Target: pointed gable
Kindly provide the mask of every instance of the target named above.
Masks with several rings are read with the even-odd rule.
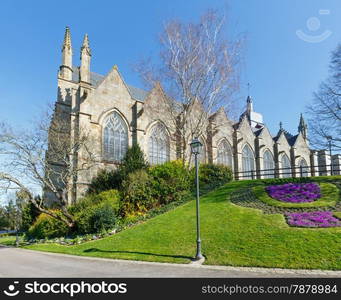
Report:
[[[262,138],[264,141],[265,139],[268,144],[270,143],[273,144],[274,140],[269,130],[265,125],[264,127],[259,130],[255,132],[256,137]]]
[[[108,73],[99,83],[95,89],[91,90],[89,94],[85,99],[81,100],[80,109],[81,112],[91,115],[91,119],[95,122],[99,122],[100,117],[108,111],[114,108],[118,109],[127,119],[131,114],[131,107],[136,102],[132,98],[131,93],[124,81],[116,66],[114,66]]]
[[[295,140],[291,141],[293,142],[292,146],[295,147],[301,146],[308,147],[308,146],[305,139],[304,138],[302,132],[299,133],[299,134],[295,136]]]
[[[244,130],[242,129],[249,131],[254,135],[254,134],[250,125],[248,117],[245,115],[241,117],[240,121],[236,124],[235,128],[238,130]]]
[[[288,147],[290,147],[290,145],[288,141],[284,131],[282,130],[280,130],[278,134],[274,139],[275,142],[279,144],[280,144],[284,145],[283,144]]]
[[[219,123],[219,127],[223,126],[227,126],[232,129],[232,124],[231,120],[229,120],[225,111],[223,107],[220,108],[220,109],[209,117],[209,120],[214,123],[218,125]]]
[[[172,107],[172,103],[175,103],[165,93],[160,83],[156,83],[155,85],[148,94],[145,99],[142,110],[143,112],[139,118],[139,122],[142,127],[141,129],[145,129],[149,127],[154,121],[158,120],[165,124],[169,131],[174,131],[174,125],[173,120],[171,114],[171,110],[173,109],[176,115],[175,107]]]
[[[153,113],[160,111],[161,107],[165,106],[167,100],[166,95],[160,83],[156,83],[155,85],[150,91],[147,95],[144,101],[144,110],[147,111],[150,109],[157,110],[154,112],[153,110]]]
[[[239,123],[236,124],[236,128],[235,126],[237,132],[240,136],[241,137],[251,145],[254,145],[255,135],[246,116],[244,116]]]
[[[111,94],[114,96],[115,92],[117,93],[126,94],[130,96],[131,96],[130,92],[127,86],[118,70],[117,66],[115,65],[98,85],[95,91],[95,93],[102,92],[107,94]]]

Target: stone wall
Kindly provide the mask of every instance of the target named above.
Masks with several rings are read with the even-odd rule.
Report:
[[[128,129],[128,145],[130,146],[137,142],[148,158],[150,133],[156,124],[162,123],[166,129],[170,139],[170,160],[178,159],[176,128],[174,118],[170,117],[170,109],[164,92],[159,83],[151,90],[143,101],[133,98],[129,89],[118,71],[117,67],[113,67],[97,86],[82,82],[78,82],[62,79],[58,79],[58,91],[57,106],[62,108],[56,110],[56,115],[61,111],[67,115],[64,120],[70,124],[70,143],[75,143],[81,134],[86,134],[89,139],[89,147],[96,157],[96,163],[90,168],[79,172],[76,179],[71,183],[69,197],[74,201],[83,195],[87,188],[90,181],[102,169],[113,169],[117,167],[117,162],[106,161],[103,157],[103,123],[111,113],[116,112],[122,117]],[[260,172],[264,167],[264,154],[266,150],[270,151],[274,159],[275,171],[275,177],[280,177],[281,158],[285,153],[289,158],[293,167],[297,166],[300,159],[304,159],[308,165],[317,164],[317,155],[312,153],[306,141],[300,133],[297,137],[295,144],[291,146],[283,132],[279,132],[278,136],[274,139],[267,128],[258,129],[251,126],[250,121],[244,113],[239,122],[235,123],[229,119],[222,108],[205,121],[200,137],[206,150],[206,162],[217,163],[218,147],[224,139],[230,146],[233,154],[232,168],[237,180],[242,170],[242,151],[246,144],[252,149],[255,161],[255,177],[264,179],[264,173]],[[194,121],[203,111],[200,104],[196,103],[193,108],[191,117]],[[74,159],[77,168],[81,168],[84,163],[83,159],[84,153],[80,150]],[[188,146],[186,154],[190,155]],[[294,170],[292,176],[297,176]]]

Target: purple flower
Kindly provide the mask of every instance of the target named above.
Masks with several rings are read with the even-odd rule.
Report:
[[[290,226],[303,227],[321,227],[325,228],[330,227],[341,227],[341,222],[338,218],[334,217],[332,212],[330,211],[317,211],[313,212],[293,213],[289,213],[285,214],[287,222]]]
[[[274,198],[274,199],[286,202],[297,203],[308,202],[312,202],[316,200],[321,197],[320,186],[314,183],[296,184],[288,183],[288,184],[269,186],[266,189],[266,190],[270,197]]]

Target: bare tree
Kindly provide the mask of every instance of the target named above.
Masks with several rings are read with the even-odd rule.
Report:
[[[139,64],[137,70],[146,84],[153,86],[160,82],[166,94],[166,116],[170,119],[175,133],[173,137],[178,148],[178,154],[184,161],[188,161],[188,145],[192,138],[206,133],[206,129],[210,115],[222,107],[229,111],[233,105],[232,96],[239,87],[239,64],[242,39],[226,40],[225,18],[214,11],[209,11],[200,18],[199,23],[186,23],[176,20],[166,23],[160,37],[160,63],[154,65],[148,60]]]
[[[328,140],[331,140],[333,148],[337,150],[341,150],[341,44],[339,44],[335,51],[332,53],[332,57],[330,65],[330,76],[323,82],[321,84],[318,91],[314,94],[314,98],[311,105],[308,106],[308,113],[310,117],[309,122],[310,130],[311,132],[310,139],[313,145],[320,147],[328,148]]]
[[[78,132],[77,138],[71,139],[70,134],[70,123],[65,114],[58,110],[56,105],[56,110],[49,109],[49,111],[39,118],[33,129],[29,129],[24,131],[15,131],[5,124],[1,124],[0,129],[0,158],[2,162],[0,169],[0,191],[7,192],[10,190],[16,190],[26,194],[27,200],[31,202],[39,211],[47,214],[63,222],[71,228],[75,223],[73,216],[68,211],[68,194],[77,177],[79,171],[88,169],[96,163],[96,159],[89,149],[90,140],[86,132]],[[52,197],[54,201],[53,206],[59,209],[61,213],[48,209],[48,205]],[[81,155],[82,165],[79,165],[75,154]],[[42,192],[42,196],[38,197],[34,196],[38,191]]]

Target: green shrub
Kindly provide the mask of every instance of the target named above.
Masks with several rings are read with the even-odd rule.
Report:
[[[99,232],[113,228],[117,220],[117,212],[116,208],[114,208],[112,204],[107,201],[100,205],[98,206],[94,209],[92,217],[90,219],[90,227],[93,233],[94,232]]]
[[[104,191],[98,194],[89,194],[82,198],[77,201],[76,203],[69,207],[68,211],[72,214],[76,214],[90,207],[98,204],[104,201],[110,201],[112,205],[118,209],[120,197],[120,195],[118,191],[114,189]]]
[[[43,239],[48,238],[52,238],[64,236],[68,233],[68,228],[66,224],[44,213],[43,213],[38,216],[38,217],[34,223],[29,229],[28,231],[28,235],[30,238]],[[54,211],[57,212],[58,214],[58,211]]]
[[[70,213],[75,214],[76,226],[76,232],[80,234],[95,233],[102,230],[106,230],[112,228],[116,222],[119,205],[120,196],[118,190],[108,190],[96,195],[92,194],[88,195],[80,200],[69,209]]]
[[[171,161],[163,164],[154,166],[150,168],[148,172],[153,179],[152,183],[153,191],[153,196],[157,201],[161,205],[167,204],[171,202],[178,201],[184,196],[190,192],[191,178],[188,171],[181,161]]]
[[[81,234],[96,233],[100,231],[109,229],[114,227],[117,220],[117,202],[108,200],[99,203],[91,206],[86,207],[75,215],[76,225],[76,233]]]
[[[199,182],[201,187],[210,187],[212,188],[220,186],[226,183],[231,181],[233,178],[233,176],[231,168],[227,166],[214,164],[200,164],[199,167]],[[192,179],[193,187],[195,184],[195,168],[193,168],[192,171]]]
[[[89,186],[87,193],[90,194],[97,194],[103,191],[119,188],[122,180],[120,171],[118,170],[101,170],[96,177],[93,178]]]
[[[153,198],[152,179],[145,170],[138,170],[128,175],[126,180],[122,184],[122,198],[121,200],[120,215],[125,216],[136,213],[143,213],[157,204],[155,198]]]
[[[75,232],[78,234],[82,234],[93,233],[93,230],[91,225],[90,222],[91,219],[94,214],[94,210],[96,209],[97,205],[91,205],[93,206],[84,207],[81,211],[76,214],[75,215],[75,221],[76,223],[75,228]]]
[[[99,202],[109,202],[110,204],[114,209],[118,209],[119,207],[120,195],[119,191],[115,189],[111,189],[111,190],[104,191],[97,195],[96,198],[98,198]]]
[[[137,170],[144,169],[148,169],[148,164],[145,159],[145,156],[139,145],[134,145],[128,149],[118,169],[109,171],[105,170],[101,170],[96,177],[93,178],[88,189],[88,194],[97,194],[103,191],[114,189],[120,189],[123,181],[126,179],[129,174]]]

